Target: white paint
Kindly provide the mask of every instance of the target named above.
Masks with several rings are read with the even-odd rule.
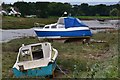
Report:
[[[71,28],[55,28],[57,29],[51,28],[42,28],[44,29],[38,28],[34,28],[35,31],[68,31],[81,30],[89,30],[89,28],[87,27],[75,27]]]
[[[24,70],[36,68],[40,67],[44,67],[48,65],[49,62],[54,62],[58,55],[58,51],[55,49],[51,47],[51,43],[46,42],[44,43],[40,43],[32,44],[20,47],[17,57],[16,63],[14,64],[13,68],[15,68],[19,70],[19,66],[22,65],[23,65],[24,69]],[[42,47],[44,57],[40,59],[35,60],[34,61],[32,57],[31,60],[27,61],[19,62],[20,55],[22,54],[22,50],[28,49],[30,52],[31,50],[30,55],[32,55],[31,47],[35,46],[39,46],[37,45],[41,45]],[[53,57],[50,55],[54,54],[54,56]]]

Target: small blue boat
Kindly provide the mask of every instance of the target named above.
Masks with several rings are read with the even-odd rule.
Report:
[[[84,38],[91,37],[92,35],[92,34],[88,26],[81,22],[78,18],[68,17],[60,17],[58,21],[56,22],[58,23],[47,25],[46,25],[42,28],[34,28],[34,30],[38,37],[38,38],[42,39],[40,38],[56,39],[64,39],[68,38],[66,39],[73,38]]]
[[[13,67],[12,69],[13,73],[16,77],[30,77],[43,76],[41,77],[45,76],[44,77],[53,75],[53,73],[56,67],[56,60],[58,53],[58,51],[56,49],[52,48],[50,43],[46,42],[44,43],[40,43],[27,45],[25,46],[23,45],[19,50],[19,51],[16,62]]]

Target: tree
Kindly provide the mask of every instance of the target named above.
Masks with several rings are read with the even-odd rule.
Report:
[[[30,14],[30,8],[28,3],[26,2],[15,2],[13,5],[18,8],[21,14],[21,16],[25,17],[23,16],[28,15]]]
[[[87,3],[82,3],[80,7],[81,12],[82,10],[83,15],[88,16],[89,14],[89,7]]]
[[[29,15],[37,15],[37,17],[48,18],[46,17],[53,16],[62,16],[64,12],[67,12],[72,14],[70,15],[79,16],[83,16],[81,15],[85,16],[83,15],[88,16],[97,16],[95,15],[106,16],[112,15],[114,16],[120,14],[120,4],[108,5],[103,4],[95,5],[88,5],[87,3],[83,3],[80,5],[71,5],[68,3],[52,2],[27,2],[29,3],[25,2],[16,2],[12,5],[13,4],[8,4],[2,3],[2,6],[4,10],[9,10],[9,7],[14,6],[12,7],[17,7],[19,11],[22,15],[22,16]]]
[[[28,3],[30,8],[29,11],[29,15],[36,15],[36,11],[35,4],[34,2],[30,2]]]
[[[109,15],[108,12],[109,14],[109,9],[106,5],[102,4],[100,4],[94,7],[96,7],[96,14],[100,14],[100,16],[105,16]]]
[[[36,2],[35,6],[36,10],[36,14],[38,17],[47,18],[48,16],[48,6],[49,2]]]
[[[5,4],[4,2],[0,5],[2,5],[2,9],[6,10],[12,6],[12,4]]]
[[[72,10],[72,14],[75,16],[79,16],[84,15],[83,11],[80,9],[80,5],[73,5]]]
[[[49,4],[49,14],[52,16],[62,16],[63,13],[66,12],[70,13],[71,11],[72,6],[68,3],[62,3],[58,2],[60,3],[53,2]]]

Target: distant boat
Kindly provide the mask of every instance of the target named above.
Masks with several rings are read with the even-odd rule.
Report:
[[[103,22],[106,20],[104,19],[97,19],[98,21]]]
[[[87,38],[92,36],[92,34],[88,26],[81,22],[78,18],[68,17],[60,17],[58,21],[56,21],[58,22],[54,24],[46,25],[42,28],[34,28],[35,33],[37,34],[38,38],[43,39],[43,38],[52,39],[62,39],[77,38]]]
[[[58,51],[52,47],[50,43],[46,42],[44,43],[40,43],[32,44],[20,47],[16,62],[13,67],[12,69],[13,73],[16,77],[22,77],[27,76],[31,77],[40,76],[47,76],[52,75],[56,67],[56,60],[58,53]]]

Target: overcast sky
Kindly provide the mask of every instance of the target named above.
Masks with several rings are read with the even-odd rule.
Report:
[[[0,0],[2,2],[9,3],[13,3],[19,1],[31,2],[42,1],[57,2],[119,2],[120,0],[1,0],[3,1]]]

